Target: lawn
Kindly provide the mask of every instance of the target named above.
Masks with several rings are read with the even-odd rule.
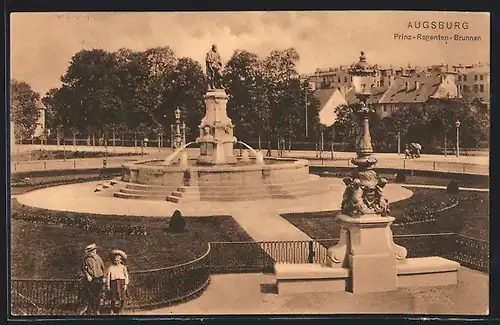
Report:
[[[27,207],[14,203],[11,221],[11,264],[12,276],[18,278],[77,278],[79,274],[84,246],[95,242],[100,248],[98,252],[109,265],[108,251],[116,248],[123,249],[129,256],[127,264],[132,271],[160,268],[190,261],[202,255],[207,251],[209,242],[254,241],[231,216],[186,217],[186,230],[178,234],[168,230],[169,218],[118,216],[97,216],[89,214],[57,212]]]
[[[489,199],[487,192],[460,191],[458,195],[448,195],[445,190],[436,189],[410,188],[414,193],[412,197],[391,204],[391,215],[396,219],[392,229],[394,234],[436,233],[443,232],[453,232],[488,241],[489,223],[488,203]],[[314,239],[327,239],[338,238],[340,229],[334,217],[338,215],[341,211],[328,211],[330,212],[298,213],[281,215],[286,219]],[[436,211],[456,204],[456,206],[441,212]]]

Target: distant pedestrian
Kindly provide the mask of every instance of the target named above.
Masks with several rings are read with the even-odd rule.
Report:
[[[405,159],[407,159],[411,157],[410,153],[410,149],[407,148],[409,147],[406,147],[405,152]]]
[[[85,249],[86,254],[83,260],[84,286],[86,301],[87,299],[87,312],[92,315],[100,315],[101,298],[103,293],[104,277],[104,264],[102,258],[97,253],[97,245],[95,244],[88,245]]]
[[[127,288],[129,283],[129,279],[127,267],[123,263],[124,260],[126,260],[127,256],[124,251],[118,250],[113,250],[110,254],[111,259],[113,264],[109,266],[107,273],[106,282],[107,289],[109,293],[109,298],[111,301],[111,314],[121,314],[124,308],[127,295]]]
[[[268,141],[268,148],[266,154],[266,156],[271,157],[272,155],[271,147],[271,143],[272,142]]]

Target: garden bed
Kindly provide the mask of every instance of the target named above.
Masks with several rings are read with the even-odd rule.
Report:
[[[130,257],[127,263],[131,271],[146,270],[170,266],[191,261],[206,253],[209,242],[253,241],[250,237],[231,216],[186,217],[186,231],[178,233],[171,232],[168,228],[170,217],[105,216],[82,213],[59,212],[23,206],[14,201],[11,216],[11,262],[12,278],[77,278],[80,274],[84,246],[95,242],[100,248],[98,252],[108,264],[109,263],[108,252],[112,249],[117,248],[125,250]]]
[[[121,173],[111,172],[76,174],[63,175],[45,176],[30,177],[11,179],[11,195],[16,195],[26,193],[35,190],[53,186],[87,182],[109,179],[119,175]]]
[[[394,234],[438,233],[443,232],[453,232],[483,240],[488,240],[489,225],[488,200],[488,193],[484,192],[461,191],[456,195],[448,195],[445,190],[436,189],[410,188],[414,193],[410,198],[390,204],[391,214],[396,219],[392,228]],[[340,229],[334,218],[341,212],[337,210],[336,211],[284,214],[282,216],[313,239],[329,239],[338,238]]]

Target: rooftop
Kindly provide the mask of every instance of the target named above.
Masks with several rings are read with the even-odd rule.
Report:
[[[427,101],[437,90],[441,82],[443,73],[422,73],[413,74],[407,77],[396,78],[393,83],[381,97],[380,95],[379,103],[422,103]]]

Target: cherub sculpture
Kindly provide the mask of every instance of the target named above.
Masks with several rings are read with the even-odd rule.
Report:
[[[362,185],[360,180],[356,178],[347,177],[343,180],[346,186],[346,188],[343,197],[341,208],[341,212],[346,215],[353,217],[357,217],[364,214],[377,214],[383,216],[387,216],[389,213],[389,204],[387,199],[383,195],[382,190],[388,181],[381,177],[375,187],[370,187]]]

